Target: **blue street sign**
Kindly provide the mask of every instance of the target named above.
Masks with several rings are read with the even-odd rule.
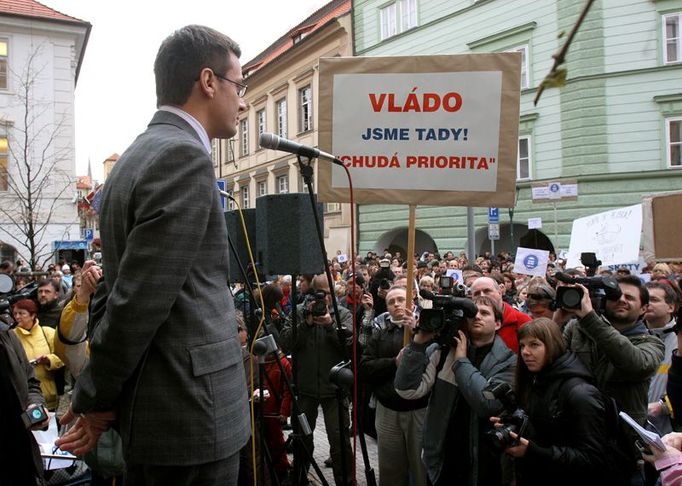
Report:
[[[94,238],[94,230],[90,228],[86,228],[85,230],[84,228],[84,239],[88,241],[92,241]]]
[[[217,180],[216,182],[219,190],[225,192],[226,190],[226,184],[224,180]],[[221,205],[222,209],[225,210],[226,208],[226,199],[225,197],[221,195],[220,197]]]
[[[499,209],[496,207],[492,207],[488,208],[488,223],[499,223]]]

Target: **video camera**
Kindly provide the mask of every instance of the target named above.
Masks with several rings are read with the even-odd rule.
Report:
[[[441,295],[451,295],[457,297],[466,297],[468,290],[466,286],[458,282],[451,276],[441,275],[436,283],[441,289]]]
[[[587,287],[593,308],[598,312],[603,312],[605,300],[618,300],[622,294],[618,282],[614,277],[608,276],[595,276],[596,271],[602,262],[596,259],[595,253],[581,253],[581,261],[586,269],[587,277],[578,277],[569,275],[558,271],[554,276],[560,282],[571,284],[580,284]],[[554,304],[554,308],[571,309],[580,309],[584,292],[582,288],[576,287],[558,286]]]
[[[304,307],[307,311],[309,309],[310,314],[314,317],[318,317],[323,316],[328,313],[328,311],[326,299],[326,295],[324,291],[313,291],[306,295],[304,301]]]
[[[32,282],[18,290],[15,290],[15,284],[14,280],[10,275],[4,274],[0,274],[0,319],[10,325],[14,323],[10,313],[11,306],[16,302],[23,299],[34,299],[37,295],[37,282]]]
[[[502,382],[495,382],[488,385],[482,392],[484,397],[489,400],[496,399],[503,403],[504,409],[500,416],[503,427],[494,429],[486,433],[491,439],[493,444],[500,449],[504,449],[518,444],[518,439],[511,438],[511,432],[516,433],[518,437],[522,437],[528,425],[529,421],[528,415],[523,409],[518,406],[517,400],[510,384]]]
[[[464,326],[466,322],[464,318],[471,318],[475,317],[478,311],[476,305],[469,299],[448,294],[435,294],[425,289],[421,289],[420,294],[423,298],[433,301],[433,309],[422,309],[419,318],[419,324],[416,330],[427,332],[433,332],[438,334],[437,342],[442,346],[451,346],[458,333]]]

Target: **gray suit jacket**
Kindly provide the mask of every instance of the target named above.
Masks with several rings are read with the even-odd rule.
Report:
[[[92,307],[104,310],[94,317],[90,362],[80,376],[73,397],[74,412],[118,409],[126,460],[130,463],[165,465],[185,465],[207,463],[227,457],[244,446],[249,434],[249,421],[246,387],[232,299],[227,285],[228,247],[226,226],[217,191],[212,162],[195,132],[183,119],[169,112],[158,111],[147,128],[117,162],[105,186],[100,217],[105,279],[95,295]]]

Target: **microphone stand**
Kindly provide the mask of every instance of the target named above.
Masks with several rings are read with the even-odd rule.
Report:
[[[311,158],[306,158],[307,162],[303,162],[301,155],[297,155],[297,158],[301,174],[307,187],[317,234],[319,246],[321,250],[323,261],[323,266],[326,275],[337,328],[337,336],[342,352],[344,364],[348,362],[348,352],[346,344],[346,334],[344,328],[342,327],[338,305],[334,292],[334,285],[328,263],[328,258],[324,242],[322,225],[317,211],[316,200],[315,196],[313,192],[312,181],[314,172]],[[343,393],[338,391],[336,395],[337,400],[339,435],[341,459],[342,480],[344,485],[348,484],[346,457],[345,450],[345,436],[343,422],[344,415],[343,402]]]

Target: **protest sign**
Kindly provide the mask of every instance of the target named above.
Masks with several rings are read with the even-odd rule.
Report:
[[[569,268],[581,265],[580,256],[583,252],[594,252],[597,258],[602,261],[603,266],[614,265],[624,262],[638,262],[642,222],[642,206],[638,204],[631,206],[612,210],[577,219],[573,223],[568,253],[567,266]]]
[[[545,250],[533,249],[518,247],[517,250],[514,266],[514,272],[527,275],[538,276],[544,277],[545,276],[549,258],[549,251]]]
[[[319,147],[338,157],[350,171],[356,202],[511,207],[514,203],[518,139],[520,56],[516,53],[497,53],[442,56],[324,58],[320,60]],[[350,200],[345,169],[336,165],[320,164],[318,170],[320,200],[346,202]]]

